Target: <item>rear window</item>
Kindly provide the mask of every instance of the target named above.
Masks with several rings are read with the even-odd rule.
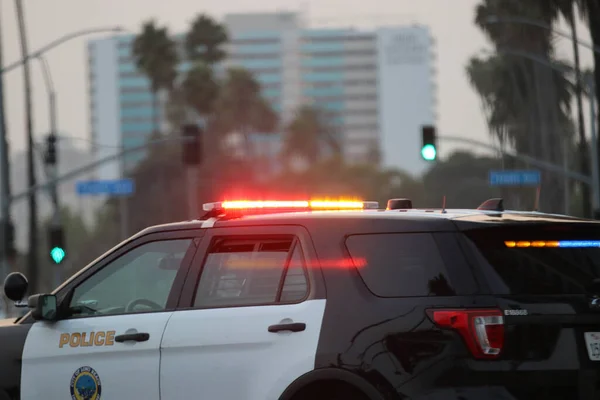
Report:
[[[454,295],[455,293],[448,279],[442,258],[433,236],[428,233],[388,233],[380,234],[351,235],[346,240],[346,246],[351,257],[364,282],[371,292],[377,296],[384,297],[446,296]]]
[[[493,228],[469,231],[466,235],[477,257],[477,262],[482,269],[493,294],[538,295],[584,294],[595,278],[600,278],[600,231],[584,226],[566,226],[556,226]]]

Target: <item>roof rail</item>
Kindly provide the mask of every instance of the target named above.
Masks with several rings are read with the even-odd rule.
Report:
[[[478,210],[492,211],[496,211],[500,212],[505,211],[502,198],[493,198],[487,200],[480,205],[477,209]]]

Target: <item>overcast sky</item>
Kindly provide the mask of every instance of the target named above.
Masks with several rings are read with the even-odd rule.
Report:
[[[437,41],[437,55],[439,114],[438,127],[440,134],[464,136],[488,141],[489,137],[481,110],[480,101],[466,80],[465,65],[471,56],[489,46],[481,32],[473,23],[476,0],[321,0],[303,1],[281,0],[237,0],[215,1],[177,0],[24,0],[30,52],[65,34],[94,27],[122,26],[135,33],[145,19],[154,18],[166,25],[174,32],[186,30],[191,19],[199,12],[206,12],[220,19],[225,13],[303,10],[315,24],[327,23],[333,25],[419,22],[430,26]],[[88,37],[73,40],[49,52],[47,56],[58,95],[58,127],[63,134],[80,138],[76,143],[84,146],[89,135],[89,100],[87,84],[86,43]],[[22,73],[20,69],[8,73],[5,79],[6,87],[5,96],[9,135],[12,149],[23,149],[25,144],[25,121]],[[16,18],[13,0],[0,0],[0,25],[3,36],[5,65],[21,58]],[[33,84],[34,130],[38,141],[48,132],[48,103],[40,65],[36,61],[31,65]],[[568,59],[572,56],[569,41],[559,40],[559,55]],[[585,65],[591,65],[591,53],[583,48],[581,57]],[[589,35],[582,25],[580,31],[581,39],[589,42]],[[440,150],[448,149],[447,145]]]

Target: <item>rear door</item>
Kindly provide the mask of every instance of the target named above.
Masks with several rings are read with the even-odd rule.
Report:
[[[510,378],[515,385],[514,390],[538,395],[542,392],[574,399],[598,399],[600,384],[600,230],[596,224],[547,223],[531,225],[518,224],[475,229],[465,231],[465,238],[485,292],[495,295],[499,307],[503,310],[506,334],[502,358],[512,361],[511,370],[519,372]]]
[[[315,276],[306,266],[315,264],[314,251],[307,232],[301,227],[255,227],[251,228],[218,228],[208,230],[195,259],[181,299],[181,307],[168,322],[161,346],[161,399],[167,400],[195,398],[199,396],[207,400],[227,399],[274,400],[298,377],[314,369],[315,357],[326,300],[317,293]]]

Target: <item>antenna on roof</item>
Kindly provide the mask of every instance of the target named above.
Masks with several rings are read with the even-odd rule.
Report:
[[[489,199],[487,200],[478,207],[477,210],[494,211],[500,211],[500,212],[504,211],[503,200],[502,198],[492,198],[494,199]]]
[[[443,198],[442,211],[442,213],[446,213],[446,197],[444,194]]]
[[[536,194],[534,208],[533,212],[538,212],[539,210],[539,209],[541,186],[537,186],[536,190]]]

